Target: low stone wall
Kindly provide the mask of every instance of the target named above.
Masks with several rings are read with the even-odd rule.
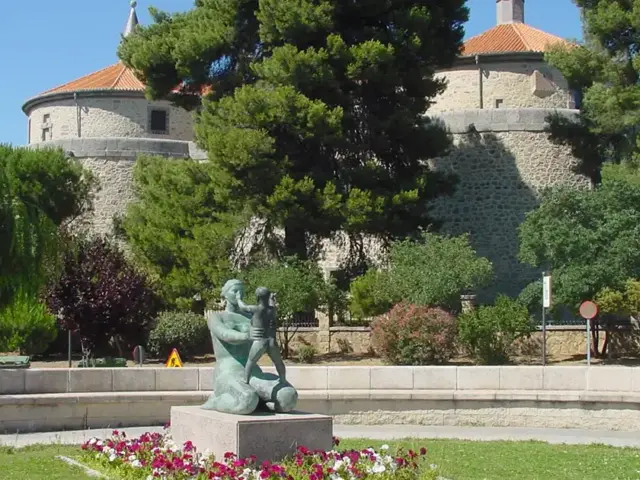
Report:
[[[351,424],[390,424],[457,425],[583,428],[634,431],[640,430],[640,369],[625,367],[537,367],[533,366],[487,367],[335,367],[314,366],[288,368],[288,377],[300,392],[299,410],[333,415],[336,423]],[[122,369],[70,369],[0,370],[0,431],[9,432],[157,425],[168,422],[171,405],[201,405],[211,392],[214,368],[154,369]]]
[[[295,351],[302,345],[313,345],[320,354],[335,353],[353,354],[360,355],[369,354],[372,352],[371,339],[371,329],[368,327],[357,327],[335,326],[327,329],[315,328],[300,328],[294,332],[290,333],[292,339],[290,345],[291,349]]]
[[[370,327],[357,327],[333,326],[328,328],[299,328],[292,336],[291,347],[294,351],[302,345],[313,345],[321,354],[332,353],[349,353],[359,355],[367,355],[373,352]],[[550,326],[547,331],[547,353],[550,358],[565,358],[586,356],[586,326]],[[613,335],[610,341],[609,354],[610,358],[616,358],[628,356],[640,356],[640,329],[621,331]],[[537,331],[528,339],[519,342],[516,350],[517,354],[524,356],[537,356],[541,354],[542,348],[542,331]],[[600,335],[600,347],[604,341],[604,335]]]

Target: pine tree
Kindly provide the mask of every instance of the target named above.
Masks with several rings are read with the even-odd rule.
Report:
[[[556,140],[572,146],[574,154],[581,160],[580,170],[598,184],[601,180],[601,168],[604,161],[637,163],[640,150],[638,139],[638,125],[640,121],[640,59],[638,55],[640,48],[640,26],[637,13],[640,9],[640,0],[574,0],[581,11],[585,41],[577,46],[555,46],[546,56],[550,64],[558,68],[573,89],[581,93],[582,101],[581,114],[577,121],[567,121],[555,116],[551,122],[551,131]]]
[[[196,136],[215,168],[216,191],[230,211],[248,211],[284,231],[284,254],[309,259],[314,239],[326,238],[341,230],[350,235],[353,255],[362,250],[360,241],[366,234],[385,240],[407,237],[432,224],[429,214],[429,199],[452,191],[454,179],[430,171],[424,160],[445,154],[450,140],[442,126],[424,116],[436,96],[444,91],[446,82],[433,76],[437,69],[450,66],[460,50],[468,11],[463,0],[198,0],[191,11],[172,15],[152,10],[155,22],[125,39],[118,54],[146,84],[149,98],[168,98],[181,105],[194,108],[204,87],[210,91],[197,114]]]

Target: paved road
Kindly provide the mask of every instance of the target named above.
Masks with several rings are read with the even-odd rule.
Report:
[[[536,440],[556,444],[602,444],[621,447],[640,447],[640,433],[559,429],[542,429],[501,427],[497,428],[481,427],[442,427],[399,425],[377,426],[351,425],[334,425],[334,435],[343,438],[368,438],[378,440],[388,440],[406,438],[434,439],[438,438],[485,441],[503,440],[518,441]],[[99,429],[97,430],[0,435],[0,445],[21,447],[27,445],[47,443],[79,444],[93,437],[105,437],[111,434],[112,429]],[[163,431],[160,427],[124,428],[124,431],[130,436],[138,436],[145,432]]]

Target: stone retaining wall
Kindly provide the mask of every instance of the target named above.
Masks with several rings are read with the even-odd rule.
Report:
[[[394,424],[505,426],[602,429],[636,431],[640,428],[640,369],[625,367],[344,367],[310,366],[288,368],[288,377],[300,392],[299,410],[333,415],[336,422],[347,424]],[[155,425],[168,422],[171,405],[201,405],[211,392],[213,368],[155,369],[122,369],[68,369],[0,370],[0,432],[14,432]]]
[[[293,339],[290,345],[294,351],[303,345],[313,345],[320,354],[335,353],[363,355],[369,355],[374,353],[371,340],[371,327],[357,327],[333,326],[321,328],[301,328],[293,335]],[[547,351],[549,358],[565,358],[586,356],[586,326],[550,326],[547,332]],[[609,349],[611,359],[632,356],[640,356],[640,333],[637,329],[623,330],[612,337]],[[516,354],[523,356],[537,356],[541,354],[542,348],[542,331],[536,331],[530,339],[519,342],[516,349]],[[604,341],[604,335],[600,335],[600,347]],[[322,341],[326,337],[329,341]]]

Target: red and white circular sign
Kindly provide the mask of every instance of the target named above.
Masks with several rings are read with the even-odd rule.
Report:
[[[584,301],[580,306],[579,311],[581,316],[585,319],[593,319],[597,315],[598,311],[598,307],[594,302],[590,301]]]

